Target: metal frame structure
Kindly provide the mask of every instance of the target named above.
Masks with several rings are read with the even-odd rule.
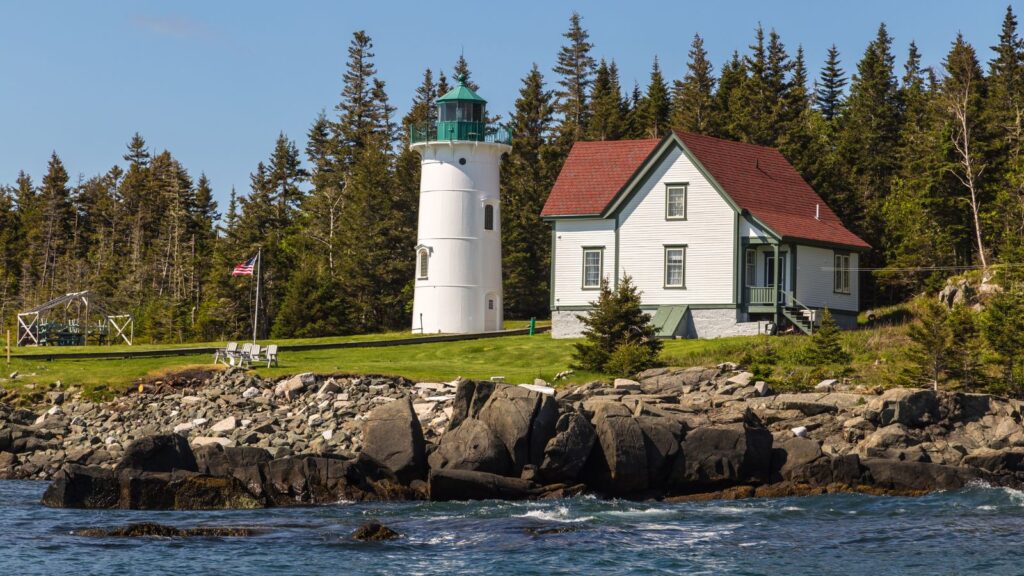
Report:
[[[91,329],[95,329],[99,336],[111,335],[110,340],[123,340],[128,346],[132,345],[134,336],[134,317],[130,314],[110,314],[96,302],[90,290],[65,294],[17,315],[17,346],[36,346],[50,344],[41,333],[45,331],[44,322],[52,311],[63,312],[63,320],[61,333],[75,335],[78,344],[85,344]],[[89,323],[90,314],[99,315],[102,320],[91,327]]]

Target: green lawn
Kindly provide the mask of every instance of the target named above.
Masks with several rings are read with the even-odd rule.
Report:
[[[568,369],[572,362],[573,340],[555,340],[545,333],[533,336],[513,336],[491,339],[384,347],[282,352],[280,367],[255,369],[256,373],[265,376],[277,376],[299,372],[380,374],[405,376],[415,380],[450,380],[459,376],[478,379],[502,376],[510,383],[532,382],[537,377],[550,381],[556,373]],[[210,355],[130,359],[97,359],[48,361],[16,358],[0,373],[2,377],[15,370],[24,375],[17,380],[0,383],[5,388],[15,388],[39,399],[42,391],[58,380],[67,385],[81,386],[89,395],[104,396],[124,390],[141,377],[150,377],[191,366],[210,365]],[[777,360],[767,377],[781,388],[799,388],[812,385],[825,376],[839,375],[803,367],[798,358],[810,339],[800,336],[738,337],[711,340],[674,340],[665,342],[662,359],[666,364],[679,366],[712,365],[726,361],[740,362],[750,350],[767,343],[776,352]],[[843,373],[867,385],[885,385],[893,371],[905,364],[906,335],[902,325],[843,333],[844,346],[854,355],[852,366]],[[583,382],[609,376],[578,371],[567,382]],[[363,339],[383,339],[391,334],[359,336]],[[406,337],[407,333],[395,333],[394,338]]]

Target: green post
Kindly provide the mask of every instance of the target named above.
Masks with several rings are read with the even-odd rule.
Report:
[[[529,330],[529,335],[532,336],[535,334],[535,329],[536,319],[535,317],[531,317],[530,321]]]

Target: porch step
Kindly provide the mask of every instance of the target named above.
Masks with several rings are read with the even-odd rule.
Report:
[[[795,326],[805,334],[810,335],[813,333],[813,323],[810,317],[811,311],[805,308],[789,306],[782,309],[783,315]]]

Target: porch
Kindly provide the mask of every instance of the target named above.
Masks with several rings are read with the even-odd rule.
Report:
[[[777,326],[784,317],[806,334],[812,333],[818,320],[817,311],[802,304],[795,296],[797,263],[797,251],[795,245],[779,243],[773,240],[760,238],[742,238],[741,243],[741,260],[738,272],[739,288],[738,293],[740,307],[749,314],[772,314]]]

